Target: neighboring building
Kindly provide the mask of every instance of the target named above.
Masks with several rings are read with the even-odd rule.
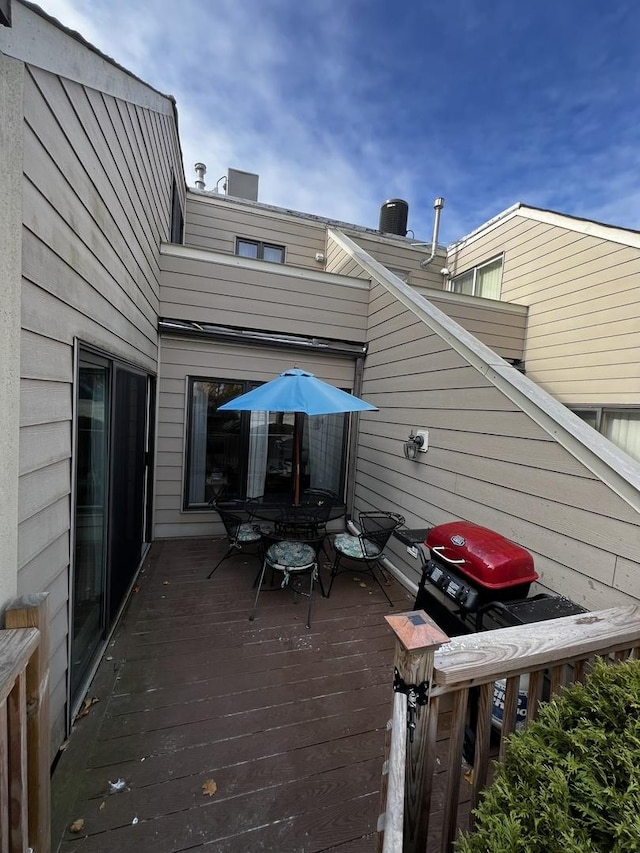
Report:
[[[341,491],[352,513],[371,508],[399,510],[412,528],[462,517],[498,530],[533,552],[543,588],[566,594],[591,609],[640,600],[640,465],[563,406],[639,404],[630,357],[629,385],[613,387],[612,372],[597,392],[566,384],[585,376],[590,388],[603,364],[579,375],[588,334],[579,328],[579,296],[559,295],[548,333],[541,303],[545,232],[519,251],[509,237],[513,227],[559,229],[547,247],[569,245],[573,219],[552,214],[559,222],[529,221],[533,208],[518,208],[450,249],[430,253],[424,242],[257,203],[257,177],[230,170],[226,195],[185,187],[174,103],[112,62],[25,0],[14,0],[12,28],[0,28],[2,217],[0,231],[4,309],[0,315],[1,453],[0,608],[16,593],[50,591],[52,639],[52,743],[60,744],[152,538],[222,535],[222,524],[207,502],[223,487],[241,496],[281,490],[290,483],[290,417],[216,412],[221,402],[295,364],[378,405],[379,412],[318,418],[306,424],[305,483]],[[631,294],[634,248],[620,249],[623,230],[594,226],[596,243],[589,256],[620,253],[630,275],[619,287]],[[399,577],[412,590],[419,573],[419,563],[394,539],[388,552]],[[413,463],[402,456],[402,444],[412,429],[429,430],[429,451]],[[634,352],[633,327],[617,326],[621,348]],[[574,263],[573,254],[552,260],[557,276]],[[530,252],[529,278],[514,272]],[[570,346],[581,341],[577,366]],[[543,339],[557,331],[552,352]]]
[[[513,206],[449,248],[447,259],[451,289],[467,293],[475,286],[481,295],[528,307],[524,357],[526,375],[597,428],[636,459],[640,461],[640,301],[637,284],[640,277],[640,233],[519,204]]]

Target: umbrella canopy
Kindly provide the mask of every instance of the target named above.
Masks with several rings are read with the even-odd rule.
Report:
[[[300,497],[300,465],[302,441],[302,421],[301,414],[314,415],[342,413],[372,410],[377,410],[376,406],[316,378],[312,373],[297,368],[293,368],[284,372],[276,378],[218,407],[218,411],[258,411],[295,412],[293,459],[294,503],[298,505]]]
[[[284,372],[276,378],[220,406],[217,410],[299,412],[309,415],[314,415],[372,410],[378,410],[374,405],[316,378],[312,373],[297,368],[293,368]]]

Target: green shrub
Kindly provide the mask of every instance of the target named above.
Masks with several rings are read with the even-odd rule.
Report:
[[[611,666],[599,660],[584,685],[575,684],[541,710],[538,719],[525,730],[511,737],[505,763],[497,768],[494,781],[484,794],[477,810],[474,830],[456,842],[456,853],[607,853],[638,853],[640,849],[640,661],[633,660]]]

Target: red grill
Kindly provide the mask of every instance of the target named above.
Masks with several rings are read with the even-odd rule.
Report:
[[[424,544],[428,550],[429,556],[422,568],[422,576],[416,600],[416,609],[423,607],[428,610],[436,603],[446,604],[450,615],[455,612],[465,630],[474,630],[470,625],[464,626],[467,616],[495,601],[511,601],[526,597],[532,582],[538,579],[531,554],[523,548],[494,531],[466,521],[456,521],[433,527],[427,534]],[[440,594],[433,597],[436,589]]]

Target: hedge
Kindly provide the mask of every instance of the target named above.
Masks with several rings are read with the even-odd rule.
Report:
[[[640,853],[640,661],[635,660],[609,665],[599,660],[583,685],[575,684],[542,708],[536,721],[523,731],[512,735],[504,764],[498,766],[493,783],[484,793],[477,809],[474,830],[460,838],[455,845],[457,853],[589,853]]]

